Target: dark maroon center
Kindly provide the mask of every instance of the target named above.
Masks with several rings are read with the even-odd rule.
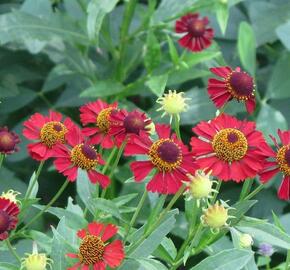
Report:
[[[248,96],[251,94],[252,94],[254,87],[253,79],[251,76],[244,72],[234,72],[231,76],[229,82],[231,86],[238,96]]]
[[[10,218],[8,214],[2,210],[0,210],[0,234],[4,233],[9,228],[10,222]]]
[[[285,160],[287,163],[289,167],[290,165],[290,149],[288,149],[285,153]]]
[[[227,139],[228,137],[228,142],[233,143],[234,143],[238,141],[238,136],[234,133],[229,133]]]
[[[61,125],[59,124],[54,124],[53,129],[58,132],[62,131],[63,129]]]
[[[158,156],[164,161],[170,163],[174,163],[178,161],[180,154],[180,150],[176,144],[172,142],[169,142],[165,141],[159,146],[157,152],[158,152]]]
[[[203,36],[204,33],[206,29],[206,25],[204,24],[203,20],[200,20],[196,19],[198,20],[193,20],[190,25],[189,28],[190,33],[195,37],[199,37]]]
[[[6,150],[4,151],[8,151],[13,150],[16,144],[16,143],[14,139],[13,135],[6,131],[2,131],[1,133],[0,131],[0,152]]]
[[[82,147],[82,151],[83,155],[89,159],[93,160],[97,159],[97,154],[96,152],[91,146],[87,145],[83,145]]]
[[[132,113],[125,117],[124,122],[124,126],[127,133],[133,133],[139,135],[140,131],[144,129],[145,128],[145,124],[143,118],[142,120],[141,116],[134,113]]]

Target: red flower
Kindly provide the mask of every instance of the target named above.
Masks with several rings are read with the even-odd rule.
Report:
[[[66,118],[62,123],[62,114],[56,112],[50,111],[48,116],[44,116],[40,113],[36,113],[30,117],[27,121],[24,122],[24,127],[23,134],[27,139],[31,140],[35,140],[38,142],[28,144],[28,151],[32,158],[40,161],[48,159],[54,155],[54,146],[58,143],[65,143],[65,135],[74,125],[70,118]]]
[[[4,240],[9,237],[8,236],[8,232],[11,230],[15,229],[16,225],[18,221],[19,207],[13,202],[8,199],[7,199],[0,197],[0,240]]]
[[[281,147],[275,138],[271,136],[277,149],[275,152],[272,148],[267,145],[266,150],[265,150],[268,156],[271,160],[266,161],[264,168],[260,174],[262,183],[267,183],[273,176],[279,172],[283,173],[283,179],[279,189],[278,194],[279,198],[285,200],[290,200],[290,131],[284,131],[278,130],[278,135],[281,142]]]
[[[218,76],[222,78],[222,81],[211,77],[208,81],[208,92],[210,97],[216,106],[220,108],[226,104],[226,103],[234,98],[240,102],[241,101],[245,102],[246,108],[248,113],[252,113],[255,108],[255,97],[254,95],[255,87],[253,79],[250,75],[243,71],[238,67],[234,70],[227,66],[225,67],[220,67],[210,68],[211,72]]]
[[[211,45],[211,41],[214,35],[214,30],[211,28],[206,28],[209,22],[208,17],[200,18],[198,13],[190,13],[181,17],[181,19],[176,21],[175,29],[177,33],[187,33],[179,40],[179,44],[184,47],[194,52],[202,51],[203,50]]]
[[[83,229],[78,231],[77,235],[82,241],[79,247],[79,250],[77,254],[71,253],[67,254],[68,257],[80,260],[74,266],[67,269],[68,270],[75,270],[79,269],[84,270],[92,269],[97,270],[105,270],[107,265],[111,268],[115,268],[119,266],[125,257],[123,244],[121,240],[115,240],[108,244],[108,240],[114,236],[115,236],[118,230],[116,226],[112,224],[105,225],[97,222],[94,222],[89,224],[87,229]]]
[[[123,109],[113,114],[111,114],[110,121],[111,121],[111,125],[109,133],[113,136],[115,137],[117,145],[118,145],[119,147],[126,138],[128,134],[129,136],[133,134],[138,135],[143,131],[143,134],[145,134],[149,135],[149,130],[148,125],[152,122],[146,115],[146,114],[141,112],[137,110],[131,111],[133,112],[127,112],[127,111]]]
[[[109,185],[110,181],[109,177],[102,174],[96,171],[95,169],[98,164],[104,165],[105,163],[102,159],[100,154],[95,150],[93,146],[87,143],[80,129],[76,125],[67,133],[65,137],[66,141],[70,147],[60,144],[55,148],[55,157],[54,164],[57,170],[65,176],[71,181],[75,181],[77,177],[78,169],[82,169],[87,171],[88,176],[90,180],[94,184],[98,182],[104,188]]]
[[[255,122],[240,121],[234,117],[224,114],[223,114],[208,122],[202,122],[192,129],[194,133],[199,136],[191,139],[192,152],[196,155],[196,160],[199,166],[207,172],[211,170],[213,175],[224,181],[232,180],[236,182],[243,181],[247,178],[255,177],[263,167],[265,156],[260,146],[265,143],[262,133],[255,130]]]
[[[112,136],[108,133],[111,125],[110,120],[110,116],[117,107],[117,103],[108,104],[99,99],[97,101],[89,103],[85,105],[80,108],[80,113],[81,111],[80,117],[82,124],[85,126],[89,124],[94,124],[94,127],[87,127],[83,129],[84,136],[92,136],[88,143],[95,144],[100,144],[104,148],[111,148],[114,146],[114,142]]]
[[[16,133],[12,132],[9,132],[8,128],[6,127],[0,127],[0,154],[11,154],[15,152],[19,151],[19,147],[16,145],[21,142],[20,141],[19,137]]]
[[[125,149],[125,155],[146,155],[150,159],[146,161],[136,161],[131,163],[130,167],[134,175],[135,181],[140,182],[155,168],[157,171],[147,185],[147,190],[153,192],[158,192],[164,194],[173,194],[177,192],[181,186],[183,181],[190,181],[186,175],[189,173],[193,174],[197,168],[194,162],[193,155],[189,152],[187,148],[181,141],[177,139],[175,134],[170,137],[170,127],[167,125],[156,125],[156,131],[159,137],[157,141],[153,142],[147,137],[132,136]]]

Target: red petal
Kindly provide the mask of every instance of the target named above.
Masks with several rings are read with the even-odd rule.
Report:
[[[143,180],[151,171],[154,168],[151,162],[152,161],[135,161],[130,164],[130,167],[134,175],[135,181],[139,182]]]
[[[85,229],[82,229],[77,232],[77,236],[82,239],[87,235],[87,233]]]
[[[108,265],[112,268],[114,268],[120,265],[125,256],[124,251],[123,245],[121,241],[119,240],[115,240],[117,241],[114,241],[105,247],[104,255],[104,259]]]
[[[232,70],[230,67],[226,66],[221,66],[223,67],[218,67],[210,68],[210,71],[216,75],[223,78],[226,78],[229,74],[230,72],[231,74]]]
[[[248,113],[251,114],[254,112],[256,104],[255,98],[251,99],[253,98],[249,99],[245,102],[246,108]]]
[[[261,173],[260,174],[260,179],[262,183],[266,183],[267,182],[272,178],[279,172],[279,168],[276,167],[276,168],[270,170],[264,171]]]
[[[102,237],[101,236],[102,241],[106,242],[108,240],[113,237],[117,233],[118,229],[115,225],[111,224],[108,224],[104,229],[104,231]]]
[[[111,182],[109,177],[98,172],[94,170],[90,170],[89,172],[88,170],[88,176],[90,180],[93,184],[96,184],[98,182],[101,186],[102,188],[106,188],[110,183]]]
[[[279,198],[283,200],[289,200],[290,198],[290,177],[288,176],[284,177],[284,178],[280,187],[278,193]]]
[[[95,236],[99,236],[103,229],[104,229],[104,225],[100,223],[95,222],[91,222],[93,223],[88,224],[88,230],[90,234]]]

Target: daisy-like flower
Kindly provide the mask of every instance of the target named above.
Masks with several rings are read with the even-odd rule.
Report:
[[[266,183],[275,175],[280,172],[283,174],[283,179],[278,191],[278,197],[283,200],[290,200],[290,131],[284,131],[278,130],[278,135],[280,139],[281,143],[280,145],[277,140],[272,135],[271,137],[276,147],[276,151],[267,145],[265,150],[269,158],[266,162],[260,176],[262,183]]]
[[[99,99],[97,101],[93,102],[83,105],[80,109],[80,118],[83,125],[86,126],[93,123],[93,126],[84,128],[83,131],[84,135],[91,138],[89,142],[92,144],[101,144],[102,147],[108,149],[114,147],[114,141],[112,136],[108,133],[111,125],[110,121],[110,117],[114,111],[116,111],[117,107],[117,103],[109,104]]]
[[[222,114],[209,122],[202,122],[192,129],[193,131],[199,137],[192,137],[191,142],[192,150],[196,157],[197,164],[207,172],[211,170],[213,175],[224,181],[232,180],[236,182],[244,181],[245,179],[254,177],[262,170],[265,159],[265,154],[260,147],[265,143],[262,133],[256,130],[254,122],[240,121],[234,117],[224,114]]]
[[[198,52],[203,50],[211,45],[214,34],[214,29],[207,27],[209,21],[207,17],[201,18],[199,17],[199,13],[190,13],[181,17],[176,23],[175,27],[176,33],[185,33],[185,35],[179,40],[179,44],[183,47],[187,48],[189,50],[194,52]]]
[[[111,115],[110,119],[111,123],[109,133],[115,138],[118,148],[126,138],[129,139],[130,135],[134,134],[139,136],[141,133],[149,136],[151,130],[149,125],[153,122],[146,115],[146,114],[136,110],[129,112],[123,109],[122,109],[117,112]]]
[[[68,145],[59,144],[55,147],[55,151],[54,158],[55,156],[54,164],[57,170],[61,173],[68,178],[69,181],[75,181],[77,177],[78,169],[81,169],[87,171],[88,177],[93,184],[98,182],[104,189],[109,185],[110,181],[109,177],[102,174],[95,170],[97,165],[104,165],[105,163],[101,156],[95,149],[92,145],[87,143],[80,129],[76,126],[75,126],[66,134],[65,139]]]
[[[125,149],[125,155],[129,156],[136,155],[146,155],[149,160],[143,161],[136,161],[131,163],[130,167],[134,175],[135,181],[138,182],[142,181],[154,168],[156,173],[147,185],[147,191],[156,192],[164,194],[175,194],[180,188],[183,181],[189,181],[187,174],[194,174],[197,167],[194,161],[192,153],[188,149],[180,140],[179,141],[174,133],[171,137],[170,134],[170,126],[157,124],[156,129],[159,139],[153,142],[150,138],[145,136],[141,137],[137,136],[132,136]]]
[[[1,198],[7,199],[16,204],[20,204],[20,202],[17,198],[17,196],[21,194],[21,193],[18,192],[11,189],[6,192],[2,192],[1,196],[0,197]]]
[[[19,147],[16,145],[20,143],[20,141],[19,136],[14,132],[9,131],[7,127],[0,127],[0,154],[11,154],[15,152],[19,151]]]
[[[212,101],[213,101],[217,108],[220,108],[226,104],[229,100],[235,99],[240,102],[245,102],[246,108],[248,113],[252,113],[255,109],[255,96],[254,94],[255,90],[255,86],[253,78],[247,73],[243,71],[238,67],[234,70],[227,66],[223,67],[215,67],[210,69],[212,73],[222,78],[220,79],[210,78],[208,81],[208,93]]]
[[[79,250],[77,254],[71,253],[66,255],[71,258],[78,259],[78,262],[74,266],[67,269],[68,270],[75,270],[79,269],[84,270],[92,269],[101,270],[105,270],[107,265],[111,268],[115,268],[119,266],[123,260],[125,256],[123,244],[121,240],[116,240],[109,242],[110,239],[116,235],[118,230],[116,226],[112,224],[107,225],[95,222],[89,224],[87,228],[78,231],[77,236],[82,240],[80,245]]]
[[[160,104],[162,106],[156,111],[164,111],[161,117],[164,117],[167,113],[170,117],[170,124],[172,121],[173,116],[177,116],[178,122],[180,119],[180,113],[187,111],[189,107],[187,103],[186,102],[191,99],[189,98],[185,98],[184,96],[184,92],[179,92],[178,94],[176,90],[169,90],[169,92],[161,97],[158,98],[156,102]]]
[[[7,199],[0,197],[0,241],[5,239],[8,238],[9,231],[13,230],[16,226],[18,221],[19,208],[16,203],[13,202],[8,199]]]
[[[41,161],[48,159],[54,155],[54,146],[58,143],[65,143],[65,135],[74,125],[70,118],[66,118],[62,123],[62,115],[56,112],[50,111],[48,116],[45,116],[39,113],[36,113],[30,117],[27,121],[24,122],[24,127],[23,134],[27,139],[37,141],[28,145],[28,151],[31,157],[36,160]]]

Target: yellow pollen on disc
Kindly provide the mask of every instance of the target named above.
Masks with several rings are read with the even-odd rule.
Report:
[[[228,162],[238,161],[242,159],[246,154],[248,149],[248,143],[246,138],[244,134],[240,131],[236,129],[232,128],[227,128],[218,132],[214,137],[212,142],[212,146],[217,157],[222,160]]]
[[[40,132],[40,136],[41,142],[50,148],[55,145],[55,143],[59,142],[61,143],[65,143],[65,135],[67,132],[68,131],[64,124],[62,124],[61,122],[53,121],[52,121],[45,124],[44,125],[41,129]]]
[[[100,239],[102,238],[92,235],[88,235],[86,236],[85,236],[79,248],[79,254],[78,254],[80,262],[86,265],[93,265],[102,260],[104,252],[105,246],[104,242]]]
[[[107,133],[109,131],[110,125],[110,115],[112,111],[115,108],[110,107],[102,110],[101,110],[97,117],[96,122],[97,127],[104,133]]]
[[[159,140],[153,143],[149,150],[149,156],[151,161],[154,166],[158,168],[159,171],[169,172],[179,167],[182,162],[182,153],[180,148],[177,144],[176,145],[172,139],[159,139]],[[175,147],[177,148],[179,152],[174,161],[175,162],[169,162],[163,159],[162,158],[158,152],[159,148],[165,143],[170,143]]]
[[[91,150],[96,152],[96,158],[92,159],[88,158],[83,152],[83,145],[85,144],[78,144],[80,145],[76,145],[71,151],[71,156],[70,154],[71,161],[74,165],[84,170],[90,170],[96,167],[98,163],[98,159],[96,150],[91,146],[87,146],[91,148]]]
[[[290,149],[290,145],[285,145],[278,150],[276,158],[278,164],[280,169],[285,175],[290,176],[290,167],[286,159],[285,158],[286,152]]]

